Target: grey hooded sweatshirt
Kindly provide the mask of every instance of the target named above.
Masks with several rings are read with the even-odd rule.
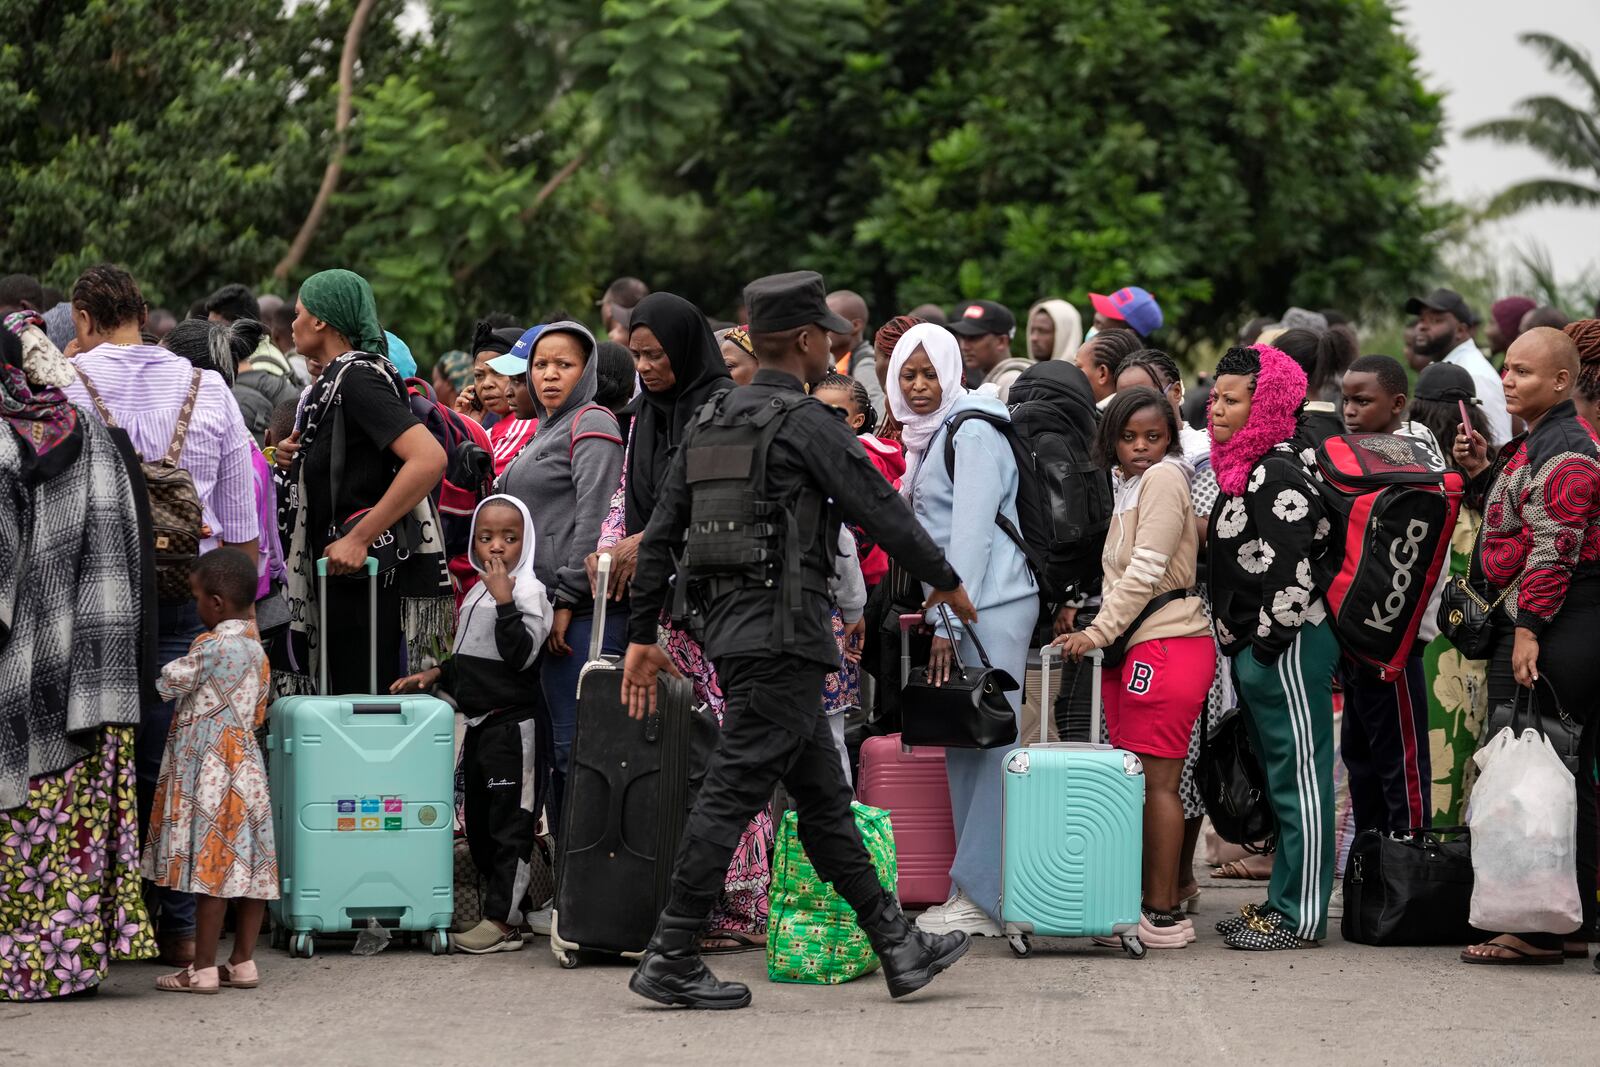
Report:
[[[574,321],[561,321],[546,326],[535,344],[532,357],[547,338],[563,333],[576,337],[585,350],[585,365],[577,385],[558,409],[542,413],[536,435],[499,477],[495,488],[524,502],[533,518],[539,549],[535,561],[535,573],[549,591],[555,604],[586,615],[593,605],[584,561],[595,549],[623,470],[624,448],[617,420],[610,411],[593,403],[597,385],[596,342],[588,329]]]

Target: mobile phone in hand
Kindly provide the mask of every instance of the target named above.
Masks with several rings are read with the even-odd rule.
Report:
[[[1458,406],[1461,419],[1461,425],[1463,434],[1471,441],[1472,431],[1470,416],[1468,407],[1464,400],[1458,400]]]

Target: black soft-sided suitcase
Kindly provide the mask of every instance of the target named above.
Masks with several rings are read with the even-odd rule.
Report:
[[[636,957],[644,951],[667,899],[674,856],[719,730],[708,709],[694,704],[691,682],[664,674],[658,677],[657,713],[641,721],[629,718],[621,694],[622,664],[601,652],[610,564],[609,554],[600,558],[594,624],[589,657],[580,674],[575,732],[570,757],[563,820],[558,844],[557,883],[549,938],[561,967],[575,967],[580,950]]]

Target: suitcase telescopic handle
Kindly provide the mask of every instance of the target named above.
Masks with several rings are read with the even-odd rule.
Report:
[[[612,561],[611,553],[600,553],[597,563],[597,570],[595,586],[596,592],[588,658],[592,662],[600,659],[603,645]]]
[[[1051,660],[1061,658],[1061,647],[1047,643],[1041,648],[1040,655],[1041,668],[1040,689],[1040,744],[1047,743],[1049,717],[1053,717],[1054,702],[1051,698]],[[1099,744],[1102,716],[1101,697],[1102,670],[1104,654],[1102,649],[1091,649],[1084,658],[1090,660],[1091,678],[1091,705],[1090,744]]]
[[[900,682],[902,693],[908,684],[911,668],[910,633],[923,622],[923,616],[919,613],[903,613],[898,616],[901,640],[901,661]],[[903,753],[911,753],[912,746],[902,743],[901,749]],[[907,710],[902,697],[901,706],[902,721]]]
[[[328,648],[329,644],[329,633],[327,621],[327,576],[328,558],[322,557],[315,562],[319,588],[319,689],[323,695],[329,695],[330,683]],[[370,649],[369,672],[369,689],[376,695],[377,684],[378,630],[377,612],[378,560],[369,555],[365,560],[364,567],[369,578],[369,639]]]

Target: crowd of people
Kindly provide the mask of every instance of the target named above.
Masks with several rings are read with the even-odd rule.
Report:
[[[1144,287],[1044,297],[1018,317],[991,299],[875,317],[862,297],[803,272],[753,281],[735,321],[718,322],[681,297],[624,277],[604,291],[598,332],[569,314],[484,315],[465,348],[432,358],[429,377],[384,321],[367,281],[338,268],[309,276],[290,299],[227,284],[180,318],[148,304],[128,271],[101,264],[56,294],[24,274],[0,280],[0,738],[0,996],[32,1001],[93,991],[113,960],[157,957],[177,968],[158,988],[202,993],[259,982],[253,951],[264,903],[278,895],[266,770],[255,738],[275,697],[317,693],[439,693],[461,713],[461,828],[484,884],[483,920],[453,939],[462,953],[510,952],[550,929],[550,902],[527,895],[540,834],[559,832],[579,706],[578,678],[592,643],[625,661],[636,698],[658,666],[684,676],[725,732],[674,870],[673,894],[633,988],[665,1002],[737,1008],[749,992],[711,977],[699,955],[761,947],[766,929],[776,781],[797,797],[811,858],[859,914],[899,996],[955,960],[970,937],[1001,936],[1001,748],[945,752],[956,844],[949,899],[908,922],[834,818],[847,819],[860,739],[917,713],[899,702],[898,616],[923,611],[930,682],[981,659],[1022,680],[1041,644],[1057,644],[1070,665],[1101,649],[1106,738],[1141,758],[1146,782],[1140,936],[1149,948],[1180,950],[1196,941],[1199,735],[1231,707],[1243,710],[1279,830],[1272,853],[1218,862],[1216,875],[1266,881],[1264,898],[1214,925],[1229,948],[1267,952],[1316,946],[1341,907],[1336,884],[1354,830],[1399,834],[1461,822],[1487,709],[1543,678],[1581,729],[1577,814],[1580,929],[1498,931],[1461,955],[1470,964],[1523,965],[1586,956],[1600,913],[1593,695],[1600,664],[1582,651],[1600,603],[1600,318],[1575,322],[1520,296],[1497,300],[1486,318],[1448,288],[1407,300],[1404,352],[1364,355],[1356,323],[1332,309],[1255,318],[1194,386],[1159,344],[1166,314]],[[1470,485],[1430,607],[1404,671],[1387,679],[1343,653],[1330,619],[1322,560],[1339,538],[1311,459],[1319,443],[1340,433],[1397,435],[1420,443]],[[698,472],[682,445],[702,426],[761,419],[763,408],[799,413],[774,439],[764,492],[827,516],[776,538],[762,597],[731,575],[676,589],[719,542],[684,540]],[[1113,501],[1098,567],[1070,591],[1049,588],[1018,529],[1031,471],[1007,441],[1017,403],[1070,406]],[[1464,575],[1494,604],[1488,657],[1466,657],[1434,623],[1441,588]],[[1047,702],[1052,734],[1081,741],[1082,670]],[[595,571],[609,553],[612,607],[597,630]],[[230,900],[237,937],[225,962],[216,959]],[[369,611],[368,557],[376,559],[376,611]]]

